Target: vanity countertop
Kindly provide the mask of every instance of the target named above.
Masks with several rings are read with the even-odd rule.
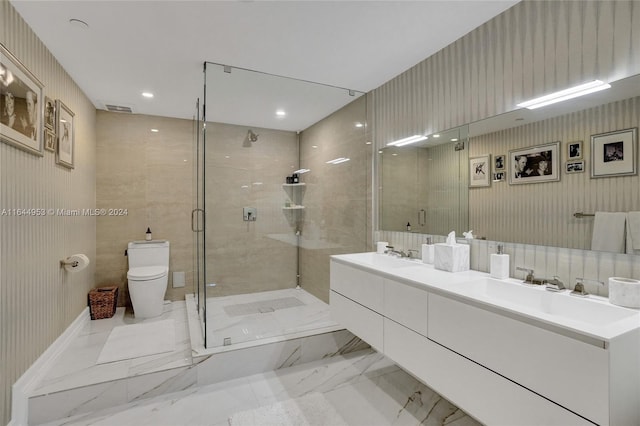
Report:
[[[434,293],[462,301],[476,306],[560,332],[578,336],[582,339],[601,341],[606,348],[607,343],[618,336],[640,329],[640,310],[621,307],[609,303],[607,298],[591,295],[585,298],[570,295],[570,291],[554,292],[545,290],[544,286],[524,285],[521,280],[511,278],[502,280],[491,278],[488,273],[471,270],[453,273],[436,269],[430,264],[425,264],[420,261],[396,258],[387,255],[367,252],[331,256],[332,261],[382,275],[387,278]]]

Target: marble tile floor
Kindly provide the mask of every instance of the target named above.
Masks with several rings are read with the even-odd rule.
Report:
[[[398,367],[386,357],[370,349],[341,356],[337,356],[268,372],[189,389],[131,403],[78,415],[47,423],[51,426],[124,426],[129,425],[180,426],[203,425],[218,426],[229,425],[229,418],[240,412],[302,397],[319,392],[348,425],[384,426],[389,425],[423,425],[476,426],[480,424]],[[319,425],[318,419],[307,418],[308,424]],[[270,419],[266,417],[260,426],[270,425]]]
[[[132,312],[120,307],[112,318],[89,321],[82,331],[63,351],[32,391],[30,397],[48,394],[95,384],[183,367],[192,365],[191,346],[187,320],[186,305],[184,301],[165,302],[163,314],[156,318],[139,320],[134,317]],[[95,364],[113,327],[129,324],[167,320],[174,319],[175,350],[168,352],[101,364]]]

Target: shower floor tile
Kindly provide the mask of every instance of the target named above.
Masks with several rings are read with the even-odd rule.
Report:
[[[339,325],[331,319],[329,305],[302,289],[284,289],[257,293],[218,297],[211,297],[207,299],[207,322],[206,326],[207,340],[207,346],[211,348],[225,345],[225,339],[233,344],[255,341],[315,329]]]

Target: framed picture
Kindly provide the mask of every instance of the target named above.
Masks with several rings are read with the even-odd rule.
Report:
[[[499,155],[495,155],[494,158],[494,172],[503,171],[505,166],[505,157],[504,153]]]
[[[493,174],[493,182],[501,182],[505,181],[505,172],[497,172]]]
[[[43,155],[43,133],[42,129],[43,115],[43,85],[29,70],[0,43],[0,139],[4,142],[34,154]]]
[[[575,141],[567,143],[567,160],[578,160],[582,158],[582,141]]]
[[[515,184],[536,183],[554,181],[560,180],[560,141],[522,149],[509,150],[509,184]]]
[[[74,142],[74,113],[63,103],[59,100],[56,101],[57,121],[57,139],[56,162],[57,163],[69,168],[74,168],[74,153],[75,149]]]
[[[637,171],[636,164],[637,150],[636,146],[637,142],[637,128],[616,131],[593,135],[591,137],[591,178],[636,175]]]
[[[574,161],[567,161],[566,166],[565,172],[568,173],[579,173],[584,172],[584,160],[578,160]]]
[[[55,131],[54,125],[56,121],[55,116],[55,105],[54,101],[49,98],[45,96],[44,101],[44,124],[45,128],[53,132]],[[46,139],[46,133],[45,136]],[[46,140],[45,143],[46,145]]]
[[[469,187],[483,187],[490,186],[491,178],[491,169],[490,171],[491,157],[490,153],[481,156],[475,157],[469,159],[469,176],[470,178]]]
[[[56,150],[56,138],[55,133],[47,129],[46,128],[44,134],[45,138],[44,147],[47,151],[55,152]]]

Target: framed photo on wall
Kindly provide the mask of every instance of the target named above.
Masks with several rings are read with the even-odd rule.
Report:
[[[486,154],[481,156],[475,157],[469,159],[469,179],[470,177],[469,187],[483,187],[490,186],[491,178],[491,154]]]
[[[577,160],[573,161],[567,161],[566,165],[566,169],[565,172],[569,174],[570,173],[580,173],[584,172],[584,160]]]
[[[560,141],[522,149],[509,150],[509,184],[516,185],[514,184],[537,183],[555,181],[560,180]]]
[[[55,133],[47,129],[45,129],[44,136],[45,134],[45,139],[44,148],[48,151],[55,152],[56,150],[56,138]]]
[[[69,168],[74,168],[74,156],[75,152],[74,137],[74,132],[75,128],[74,124],[74,114],[62,101],[58,100],[56,101],[57,121],[57,139],[56,162],[59,164]]]
[[[499,155],[495,155],[494,158],[494,172],[496,172],[503,171],[505,166],[505,157],[504,153]]]
[[[56,131],[54,127],[56,122],[55,115],[55,104],[53,100],[45,96],[44,101],[44,124],[45,128],[53,132]]]
[[[34,154],[43,155],[43,84],[14,56],[6,49],[4,45],[0,44],[0,139],[4,142]]]
[[[636,159],[637,155],[637,128],[628,129],[593,135],[591,137],[591,178],[637,175]]]
[[[582,154],[583,156],[582,149],[583,149],[582,145],[582,141],[575,141],[567,143],[567,160],[577,160],[582,159]]]

